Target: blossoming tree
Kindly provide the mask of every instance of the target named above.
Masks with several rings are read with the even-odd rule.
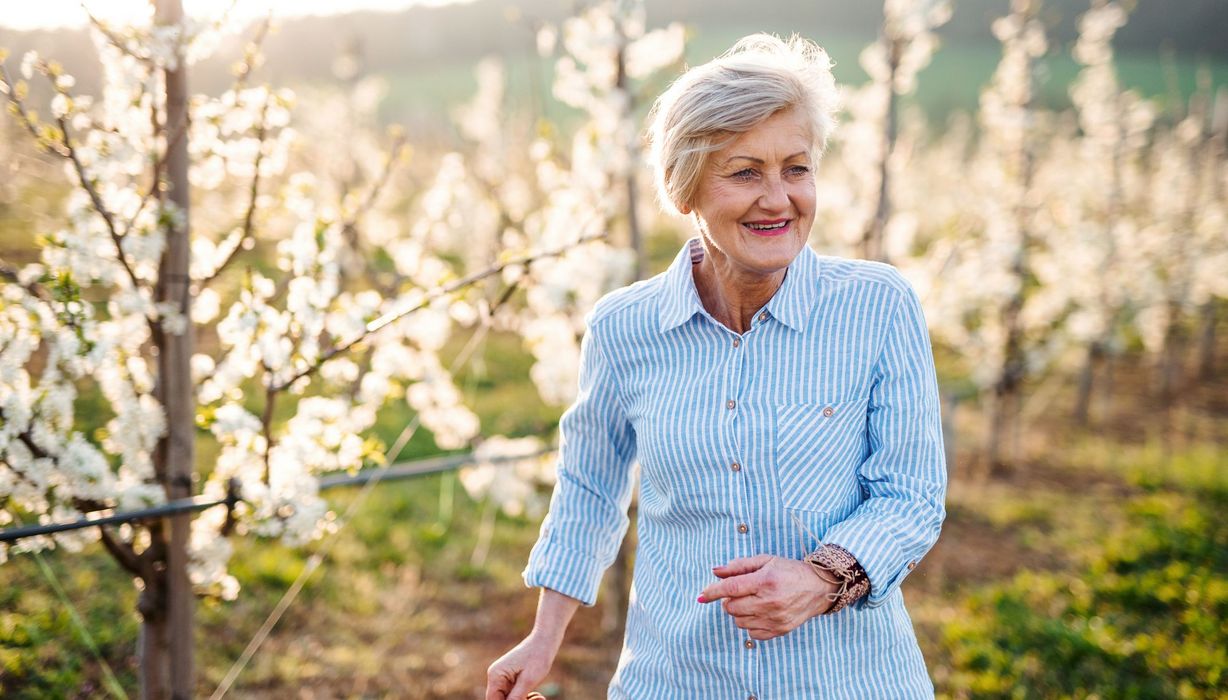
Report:
[[[76,94],[74,80],[55,63],[29,53],[15,75],[0,60],[0,85],[15,120],[42,148],[62,161],[73,184],[63,228],[47,234],[38,263],[0,268],[0,523],[67,520],[107,509],[126,510],[199,494],[223,497],[232,483],[240,483],[242,500],[235,508],[21,541],[0,554],[56,546],[72,549],[97,539],[133,577],[141,593],[141,683],[145,697],[189,697],[193,691],[192,609],[195,592],[234,597],[239,586],[227,572],[231,534],[254,533],[300,544],[328,532],[333,518],[319,493],[319,475],[377,461],[382,454],[370,433],[379,410],[403,399],[442,449],[463,447],[479,434],[478,419],[465,405],[441,354],[453,326],[476,324],[493,306],[478,284],[508,274],[533,295],[538,264],[605,235],[601,217],[582,229],[544,224],[564,221],[564,204],[581,210],[566,166],[546,156],[537,160],[552,171],[550,200],[534,214],[540,221],[456,261],[431,239],[456,211],[447,182],[426,194],[420,223],[405,228],[372,210],[403,156],[399,140],[373,171],[339,189],[307,173],[288,174],[292,93],[249,85],[255,53],[249,53],[231,89],[216,97],[188,94],[187,73],[227,29],[225,16],[208,22],[184,16],[179,0],[159,0],[147,22],[121,28],[95,22],[95,36],[104,69],[100,98]],[[74,402],[83,392],[104,397],[105,426],[88,436]],[[342,274],[356,244],[392,268],[370,275]],[[31,104],[29,80],[44,79],[54,92],[48,120]],[[198,466],[194,447],[200,439],[216,444],[216,463]],[[566,298],[575,263],[546,278]],[[373,219],[379,231],[362,235]]]

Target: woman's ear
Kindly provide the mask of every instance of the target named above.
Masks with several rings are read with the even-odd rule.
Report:
[[[693,210],[689,204],[685,203],[679,203],[676,205],[679,212],[684,215],[690,215]]]

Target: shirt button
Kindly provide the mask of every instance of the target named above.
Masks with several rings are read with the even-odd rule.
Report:
[[[746,534],[749,529],[747,525],[743,523],[737,526],[737,531],[742,534]]]
[[[730,465],[731,470],[735,472],[739,472],[742,468],[740,464],[736,462],[735,462]]]
[[[726,405],[727,409],[731,410],[735,408],[736,404],[735,400],[730,399],[732,400],[728,400]]]
[[[831,407],[825,407],[822,411],[823,416],[827,417],[831,417],[834,413],[834,409]]]
[[[749,639],[745,640],[744,645],[746,649],[753,649],[755,646],[755,642],[752,640]]]
[[[732,341],[732,345],[736,348],[740,346],[740,338],[734,338]]]
[[[755,696],[751,695],[752,696],[748,696],[748,700],[757,700]]]
[[[758,319],[761,323],[762,322],[766,321],[768,317],[765,311],[759,315]]]
[[[916,561],[912,561],[908,563],[907,567],[910,571],[916,568],[917,564],[917,562]]]

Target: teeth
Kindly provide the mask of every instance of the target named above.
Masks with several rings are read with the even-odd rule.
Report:
[[[750,228],[757,230],[771,230],[783,228],[790,222],[784,221],[777,224],[764,225],[760,224],[745,224]]]

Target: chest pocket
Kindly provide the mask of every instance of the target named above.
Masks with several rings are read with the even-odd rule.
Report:
[[[783,506],[800,515],[824,515],[813,522],[828,524],[843,519],[861,500],[856,470],[865,457],[866,445],[867,399],[855,399],[833,403],[791,403],[778,406],[776,415],[775,448],[776,469]]]

